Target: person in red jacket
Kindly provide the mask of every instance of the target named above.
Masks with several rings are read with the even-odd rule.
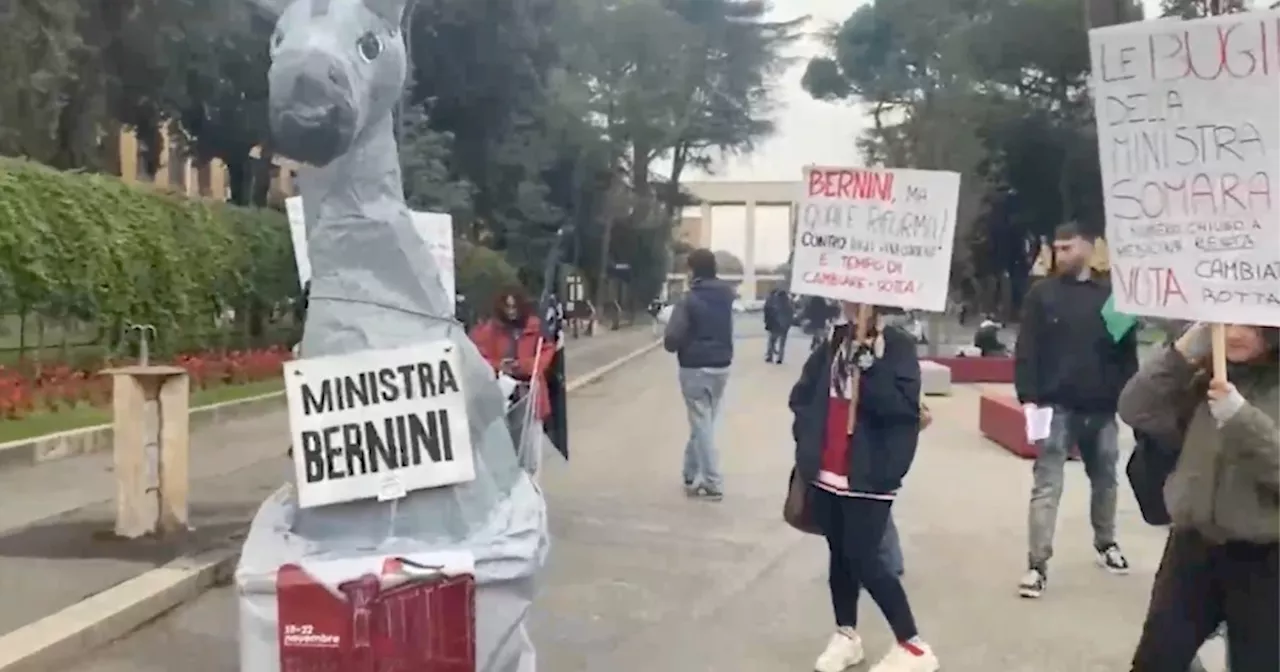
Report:
[[[556,342],[542,338],[541,320],[536,316],[526,295],[520,289],[509,289],[499,294],[495,301],[492,316],[476,325],[470,332],[470,337],[482,355],[497,372],[505,374],[525,384],[534,397],[535,411],[539,420],[545,420],[552,411],[547,393],[545,374],[552,362],[555,352]]]

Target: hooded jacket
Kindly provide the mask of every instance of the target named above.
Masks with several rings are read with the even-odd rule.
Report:
[[[1266,361],[1249,365],[1234,365],[1229,368],[1229,379],[1248,403],[1221,426],[1210,414],[1206,398],[1208,376],[1173,348],[1169,348],[1145,364],[1124,388],[1119,400],[1119,416],[1134,429],[1181,447],[1176,467],[1165,483],[1164,496],[1173,527],[1193,529],[1216,542],[1239,541],[1274,543],[1280,540],[1280,369],[1273,351]]]
[[[920,428],[921,373],[915,343],[909,334],[896,327],[888,327],[882,332],[884,351],[860,377],[855,430],[846,440],[850,441],[848,479],[850,492],[891,497],[898,490],[914,459]],[[834,358],[841,345],[851,338],[851,326],[846,324],[835,329],[830,345],[813,351],[804,365],[800,378],[790,393],[789,406],[793,414],[792,434],[795,441],[796,470],[805,482],[812,482],[818,477],[826,436]]]

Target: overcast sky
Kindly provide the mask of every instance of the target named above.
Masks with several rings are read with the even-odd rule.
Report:
[[[708,179],[738,181],[761,180],[799,180],[801,167],[807,164],[855,165],[860,162],[854,141],[867,125],[866,117],[858,107],[820,102],[808,97],[800,83],[808,58],[824,52],[817,36],[825,27],[848,18],[860,2],[848,0],[774,0],[774,16],[779,19],[810,15],[805,38],[792,50],[795,61],[778,83],[780,108],[775,115],[779,131],[751,155],[716,167],[711,175],[687,175],[686,180]],[[756,261],[759,266],[772,266],[786,262],[790,244],[785,209],[762,209],[757,211]],[[741,258],[745,257],[745,215],[743,208],[717,207],[713,214],[712,247],[730,252]],[[1159,0],[1144,0],[1147,17],[1158,16]]]

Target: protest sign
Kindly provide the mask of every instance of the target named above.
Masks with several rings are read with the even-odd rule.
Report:
[[[1280,212],[1276,202],[1277,151],[1280,147],[1280,12],[1264,11],[1178,22],[1140,22],[1090,31],[1092,74],[1112,279],[1118,311],[1135,315],[1219,322],[1280,325]]]
[[[952,172],[897,169],[806,167],[793,250],[791,292],[871,305],[943,311],[948,294],[960,176]]]
[[[428,244],[430,252],[438,267],[446,294],[452,302],[456,296],[456,277],[452,217],[446,213],[418,212],[414,211],[411,215],[414,225]]]
[[[303,286],[311,279],[311,268],[308,253],[308,247],[305,217],[302,200],[300,196],[285,198],[286,211],[299,281],[299,286]]]
[[[392,498],[417,490],[474,480],[475,472],[458,351],[451,341],[440,341],[402,349],[361,352],[347,355],[296,360],[285,364],[284,375],[299,506],[305,508],[361,499]]]
[[[428,246],[431,254],[437,265],[446,295],[451,300],[450,316],[453,316],[453,300],[456,295],[456,277],[452,217],[445,213],[421,212],[410,212],[411,222]],[[305,285],[311,277],[312,272],[309,257],[303,200],[299,195],[285,200],[287,214],[300,286]]]

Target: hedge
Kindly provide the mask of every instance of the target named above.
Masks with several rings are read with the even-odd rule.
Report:
[[[300,296],[287,219],[280,211],[229,206],[127,184],[113,176],[62,172],[28,161],[0,157],[0,314],[41,315],[48,320],[97,324],[109,340],[118,338],[125,323],[145,323],[157,326],[159,351],[187,350],[210,345],[192,342],[212,334],[218,318],[229,307],[242,317],[252,313],[260,317]],[[487,307],[498,288],[516,282],[516,272],[497,252],[457,240],[458,287],[472,307]]]

